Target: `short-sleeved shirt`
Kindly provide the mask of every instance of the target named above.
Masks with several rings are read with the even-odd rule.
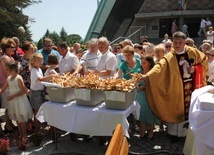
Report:
[[[104,78],[113,77],[115,73],[116,69],[116,57],[112,52],[108,51],[106,53],[102,54],[102,55],[99,62],[98,61],[98,65],[97,70],[99,71],[106,70],[110,70],[111,72],[110,76],[101,76],[99,77]]]
[[[3,86],[7,78],[7,75],[4,73],[3,68],[1,63],[3,62],[1,62],[4,57],[5,59],[5,57],[9,59],[9,61],[15,62],[14,61],[13,57],[10,57],[6,55],[4,55],[0,57],[0,88]]]
[[[51,51],[46,51],[43,49],[41,49],[37,51],[37,52],[42,54],[43,56],[43,65],[47,65],[48,55],[51,54],[55,54],[60,62],[61,58],[61,57],[58,51],[52,49]]]
[[[30,89],[35,91],[36,90],[44,90],[44,85],[42,84],[41,83],[38,79],[39,77],[43,77],[43,73],[41,69],[40,68],[36,69],[38,68],[31,68],[31,84]]]
[[[131,76],[130,75],[134,73],[140,72],[141,70],[141,63],[140,59],[136,58],[136,66],[135,64],[134,68],[132,68],[128,67],[126,61],[124,61],[120,64],[119,69],[120,70],[122,71],[122,77],[126,79],[127,80],[131,79]]]
[[[82,57],[80,60],[80,63],[84,66],[86,70],[97,70],[97,66],[100,59],[102,55],[100,51],[99,51],[96,53],[90,53],[90,51],[87,51]]]
[[[47,76],[51,74],[49,73],[54,74],[58,74],[54,68],[49,68],[45,71],[44,76]]]
[[[123,53],[119,53],[117,56],[117,67],[119,67],[121,63],[122,62],[126,60],[124,54]],[[140,55],[138,53],[134,53],[134,57],[140,59]]]
[[[72,53],[68,51],[65,56],[66,57],[63,57],[59,63],[59,66],[58,64],[60,74],[66,73],[69,72],[74,71],[79,63],[79,59]]]
[[[200,24],[200,28],[202,28],[206,27],[206,21],[203,19],[202,19]]]

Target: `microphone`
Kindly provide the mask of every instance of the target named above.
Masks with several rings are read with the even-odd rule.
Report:
[[[194,58],[190,58],[189,61],[189,65],[191,68],[194,62]]]

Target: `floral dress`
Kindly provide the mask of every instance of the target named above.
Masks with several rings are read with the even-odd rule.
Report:
[[[30,88],[30,82],[31,84],[30,79],[30,71],[31,73],[30,69],[29,60],[24,57],[20,57],[18,65],[19,69],[19,75],[21,75],[23,79],[25,85],[29,90]]]

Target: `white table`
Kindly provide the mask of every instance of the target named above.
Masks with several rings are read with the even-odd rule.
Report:
[[[191,103],[190,107],[189,116],[190,127],[194,135],[195,139],[196,151],[196,155],[213,155],[214,153],[214,133],[213,135],[214,127],[214,94],[207,92],[211,89],[214,89],[214,87],[212,86],[206,86],[201,88],[194,91],[191,98]]]
[[[94,107],[81,106],[76,104],[75,100],[65,104],[50,102],[51,101],[43,103],[36,116],[40,122],[46,122],[50,125],[65,131],[81,134],[91,135],[98,136],[111,136],[113,131],[118,123],[122,124],[124,131],[126,136],[129,137],[128,131],[129,125],[127,118],[131,112],[137,118],[139,118],[140,105],[135,101],[133,103],[128,109],[124,110],[120,110],[106,109],[104,102]]]

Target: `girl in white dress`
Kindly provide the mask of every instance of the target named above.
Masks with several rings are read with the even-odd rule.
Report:
[[[18,126],[18,129],[20,137],[19,139],[20,141],[18,145],[19,149],[25,150],[26,146],[27,136],[26,125],[26,121],[27,123],[28,119],[32,119],[33,113],[31,106],[27,98],[26,94],[28,91],[28,90],[25,86],[22,78],[18,73],[18,66],[17,64],[13,62],[14,63],[8,63],[7,66],[8,67],[10,76],[9,75],[6,81],[0,90],[0,93],[2,93],[7,89],[5,88],[9,87],[9,96],[7,96],[8,104],[8,110],[9,118],[16,121]]]

